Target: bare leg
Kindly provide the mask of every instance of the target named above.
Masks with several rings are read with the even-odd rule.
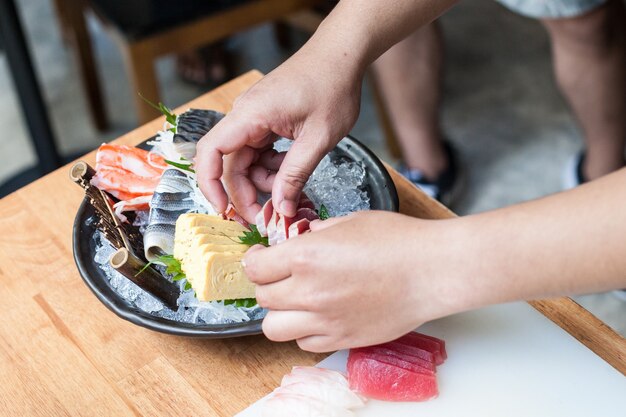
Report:
[[[624,151],[626,140],[626,17],[622,0],[610,0],[607,4],[583,16],[567,19],[546,20],[542,21],[551,36],[555,71],[558,83],[578,120],[584,132],[587,149],[583,171],[587,179],[592,180],[624,166]]]
[[[439,116],[441,77],[441,70],[443,63],[443,49],[440,28],[434,23],[419,30],[389,50],[374,63],[374,71],[392,120],[398,140],[403,151],[404,162],[409,168],[418,169],[430,180],[434,179],[446,168],[448,163],[445,151],[442,146]]]

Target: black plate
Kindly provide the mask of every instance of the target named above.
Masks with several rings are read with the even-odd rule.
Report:
[[[73,232],[73,244],[74,258],[80,274],[87,285],[101,302],[118,316],[135,324],[149,329],[173,335],[208,338],[221,338],[260,334],[262,319],[247,322],[221,325],[209,324],[194,324],[177,322],[154,316],[143,311],[124,299],[110,286],[107,277],[94,260],[96,246],[93,237],[96,227],[89,220],[95,214],[92,206],[84,199],[75,217]],[[375,210],[384,210],[397,212],[399,207],[397,191],[389,174],[382,163],[368,148],[352,137],[346,137],[337,146],[335,151],[339,156],[362,162],[366,168],[366,189],[370,197],[371,208]],[[138,146],[144,148],[145,142]]]

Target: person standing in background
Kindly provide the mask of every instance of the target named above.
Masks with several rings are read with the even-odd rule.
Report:
[[[573,157],[564,174],[564,188],[571,188],[619,169],[625,165],[624,152],[626,141],[626,14],[623,0],[496,0],[516,13],[540,20],[550,36],[555,76],[559,87],[575,116],[583,132],[586,149]],[[439,121],[443,60],[443,44],[440,26],[436,21],[419,29],[391,48],[373,64],[403,155],[403,160],[399,168],[402,174],[430,195],[448,205],[452,203],[460,182],[458,165],[453,147],[446,140]]]

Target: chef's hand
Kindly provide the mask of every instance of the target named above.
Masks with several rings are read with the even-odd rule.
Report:
[[[355,121],[359,111],[362,70],[356,63],[348,60],[332,60],[303,48],[289,60],[264,78],[237,99],[231,112],[221,121],[199,142],[195,162],[200,189],[218,212],[224,211],[230,198],[238,213],[248,221],[254,223],[254,217],[261,208],[257,203],[257,191],[272,192],[274,205],[278,211],[287,216],[295,216],[300,193],[308,178],[321,159],[348,133]],[[286,155],[274,152],[271,147],[277,135],[293,139],[294,143]]]
[[[254,247],[244,257],[245,272],[253,283],[257,283],[256,298],[260,305],[270,310],[263,322],[263,331],[268,338],[275,341],[297,340],[301,349],[318,352],[382,343],[393,339],[412,330],[424,322],[451,313],[448,303],[453,301],[452,291],[443,298],[450,281],[428,266],[447,264],[436,259],[429,259],[429,246],[441,241],[438,230],[443,222],[425,221],[386,212],[367,212],[324,221],[316,221],[311,224],[312,232],[269,248]],[[432,262],[420,262],[427,259]]]

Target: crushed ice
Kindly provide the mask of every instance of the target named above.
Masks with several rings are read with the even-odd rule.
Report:
[[[202,302],[197,299],[193,290],[183,291],[178,301],[178,308],[175,312],[119,273],[109,265],[109,258],[116,251],[97,230],[95,237],[96,245],[95,261],[105,273],[111,287],[123,298],[145,312],[154,316],[185,323],[204,324],[218,324],[235,323],[261,319],[267,311],[257,306],[249,308],[226,305],[222,302]],[[331,216],[341,216],[356,211],[370,209],[370,200],[365,188],[366,173],[363,164],[346,159],[332,158],[327,155],[322,160],[305,186],[304,191],[318,209],[323,203]],[[275,143],[275,149],[280,152],[288,150],[291,144],[290,140],[282,139]],[[144,213],[138,213],[136,224],[141,227],[145,225]],[[181,289],[185,282],[180,282]]]

